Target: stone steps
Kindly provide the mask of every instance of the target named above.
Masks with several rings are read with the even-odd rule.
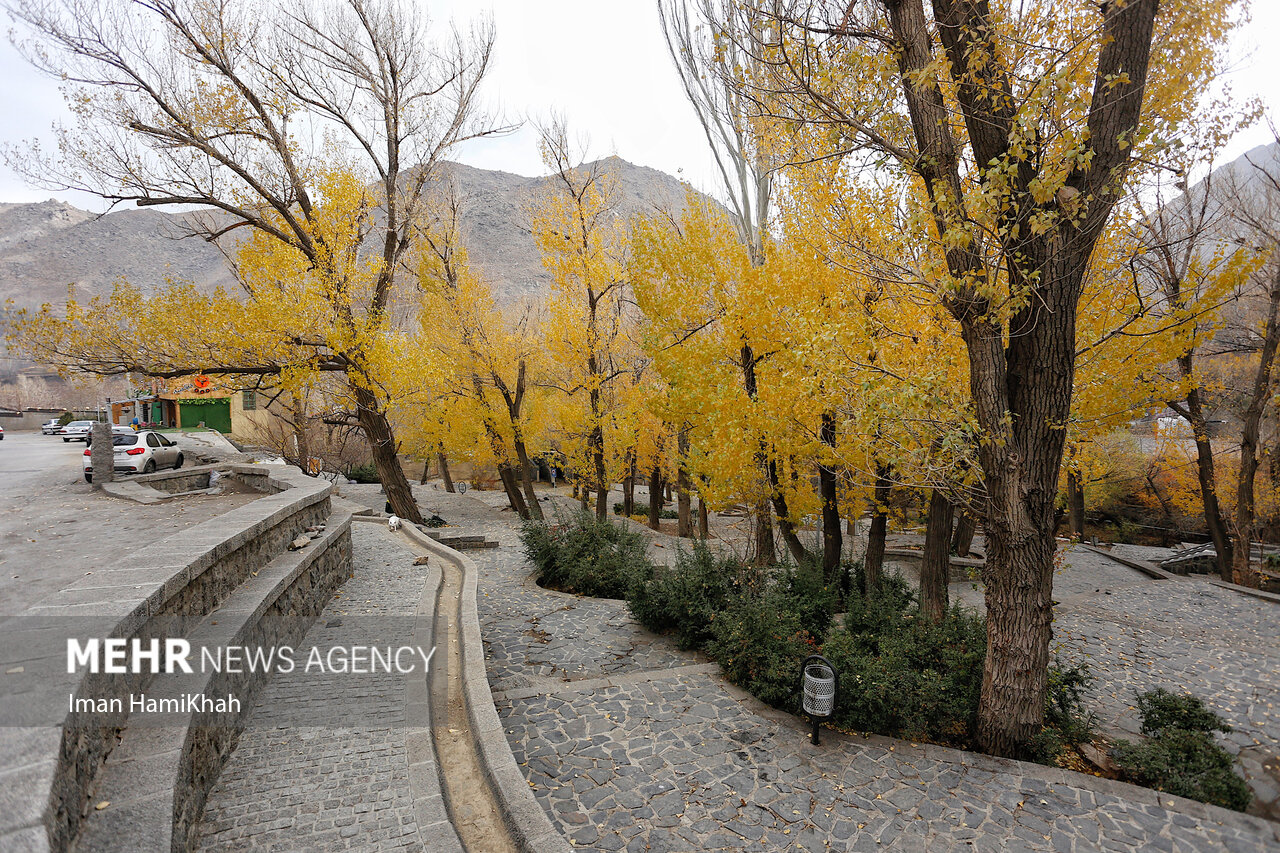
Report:
[[[349,572],[334,570],[333,560],[350,565],[350,513],[338,508],[327,517],[324,528],[306,548],[281,552],[245,580],[184,637],[191,643],[192,673],[157,674],[138,698],[179,703],[185,697],[198,694],[213,700],[233,696],[240,702],[224,711],[204,707],[164,714],[133,708],[127,725],[99,773],[91,802],[108,804],[91,810],[74,848],[81,851],[160,851],[192,849],[204,801],[230,755],[257,696],[270,677],[267,673],[203,671],[201,649],[220,650],[227,647],[292,645],[301,638]]]

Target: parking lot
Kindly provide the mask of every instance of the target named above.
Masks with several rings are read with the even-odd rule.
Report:
[[[127,558],[130,549],[217,515],[253,497],[246,494],[186,498],[179,501],[146,506],[96,493],[83,477],[82,456],[86,445],[32,432],[7,431],[0,445],[0,624],[95,568]]]

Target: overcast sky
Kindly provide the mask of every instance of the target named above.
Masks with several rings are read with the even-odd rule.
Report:
[[[487,98],[514,118],[544,119],[554,112],[566,116],[573,132],[590,139],[592,156],[614,155],[688,179],[704,190],[715,190],[712,164],[703,137],[671,65],[652,0],[421,0],[438,22],[452,18],[464,23],[479,12],[490,12],[497,27],[495,59],[487,85]],[[6,40],[0,46],[0,141],[11,143],[34,137],[48,138],[50,125],[65,114],[56,82],[42,77],[29,68]],[[1253,21],[1234,46],[1231,84],[1238,94],[1262,96],[1280,122],[1280,51],[1262,41],[1280,32],[1280,3],[1258,0]],[[534,130],[528,128],[508,137],[475,143],[459,151],[456,158],[475,166],[529,175],[542,173]],[[51,193],[28,187],[0,164],[0,202],[45,200]],[[1231,158],[1271,139],[1264,127],[1235,140],[1228,153]],[[66,199],[82,207],[98,207],[91,198],[66,195]]]

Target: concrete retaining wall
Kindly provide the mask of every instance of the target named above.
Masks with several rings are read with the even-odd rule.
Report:
[[[151,639],[184,636],[253,572],[279,554],[307,527],[319,524],[330,515],[330,485],[292,470],[276,469],[265,475],[268,487],[277,491],[193,528],[147,546],[131,554],[127,562],[98,572],[58,594],[68,602],[68,621],[61,636],[138,638],[145,643]],[[43,820],[52,849],[65,850],[73,843],[88,813],[95,779],[127,719],[127,714],[70,714],[63,721],[62,737]],[[144,691],[151,677],[146,674],[111,675],[87,674],[74,685],[52,684],[50,695],[74,693],[77,699],[123,698],[127,708],[129,694]],[[290,606],[276,622],[305,622],[311,609]],[[104,592],[102,606],[84,610],[95,590]],[[350,566],[349,530],[345,547],[335,557]],[[299,589],[319,593],[330,583],[316,581]],[[321,561],[322,570],[332,574],[332,561]]]
[[[195,831],[209,794],[236,745],[261,689],[267,684],[270,672],[219,672],[209,679],[208,695],[236,695],[242,704],[238,714],[195,713],[183,746],[173,799],[172,850],[192,850],[197,839]],[[302,558],[297,569],[284,579],[235,637],[231,645],[254,647],[296,646],[350,572],[352,551],[349,516],[337,525],[331,524],[327,536]]]

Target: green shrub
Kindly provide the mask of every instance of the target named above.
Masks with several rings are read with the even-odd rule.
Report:
[[[659,520],[678,520],[678,511],[667,509],[660,509],[659,516]],[[649,514],[649,508],[647,504],[637,504],[633,505],[633,515],[642,516],[647,518]],[[613,505],[613,511],[615,515],[619,515],[623,514],[624,508],[624,504],[616,501]]]
[[[743,567],[734,556],[719,558],[705,542],[695,541],[691,552],[678,550],[675,567],[659,566],[633,584],[628,596],[629,608],[636,619],[651,630],[660,633],[674,633],[682,649],[700,648],[712,637],[714,622],[718,614],[727,609],[742,580]]]
[[[1137,701],[1139,713],[1143,721],[1142,734],[1153,736],[1168,728],[1172,728],[1209,733],[1216,731],[1226,733],[1231,731],[1231,727],[1219,716],[1208,709],[1200,698],[1190,694],[1175,694],[1160,688],[1139,694]]]
[[[920,738],[960,745],[966,743],[976,718],[986,640],[984,619],[958,605],[950,608],[942,621],[936,624],[921,618],[909,590],[897,579],[886,578],[879,592],[867,597],[851,596],[844,631],[833,634],[821,651],[838,670],[840,681],[835,720],[843,727],[893,736]]]
[[[803,659],[817,651],[817,642],[803,627],[798,614],[778,609],[767,596],[744,595],[734,600],[730,608],[718,615],[713,625],[714,635],[706,650],[718,661],[727,679],[765,702],[793,713],[800,711],[800,670]]]
[[[1030,751],[1032,759],[1053,765],[1064,750],[1092,740],[1096,735],[1096,715],[1084,709],[1084,693],[1093,679],[1084,663],[1067,667],[1056,661],[1049,667],[1044,729],[1032,740]]]
[[[796,614],[802,628],[819,643],[824,641],[830,630],[832,619],[840,600],[838,585],[825,583],[821,565],[806,565],[798,567],[788,566],[777,567],[773,570],[766,595],[775,608]]]
[[[1127,780],[1161,791],[1240,811],[1247,809],[1253,797],[1246,783],[1233,770],[1233,757],[1215,742],[1207,732],[1165,727],[1157,737],[1137,743],[1120,740],[1112,753]]]
[[[1152,737],[1142,742],[1117,741],[1113,755],[1124,776],[1130,781],[1159,790],[1240,811],[1246,810],[1253,798],[1248,786],[1233,770],[1234,760],[1230,753],[1213,741],[1212,731],[1229,732],[1231,728],[1222,718],[1206,708],[1202,700],[1190,694],[1176,694],[1160,688],[1138,695],[1138,706],[1142,721],[1142,732]]]
[[[625,598],[632,584],[652,576],[653,568],[646,557],[644,541],[640,534],[596,517],[591,513],[579,511],[568,521],[552,526],[542,522],[528,522],[522,527],[521,540],[526,554],[538,570],[538,582],[550,588],[596,597]]]
[[[372,462],[352,466],[346,474],[347,479],[355,483],[364,484],[375,484],[380,482],[376,468]]]
[[[64,412],[58,419],[57,421],[60,426],[65,426],[75,420],[75,416],[69,412]]]

